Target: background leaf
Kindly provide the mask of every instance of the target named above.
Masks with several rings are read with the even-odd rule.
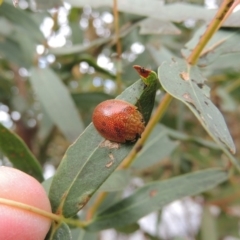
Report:
[[[93,231],[98,231],[103,229],[120,227],[126,225],[136,222],[142,217],[152,212],[160,209],[167,204],[180,198],[201,193],[210,189],[227,180],[228,176],[227,172],[225,172],[219,169],[209,169],[173,178],[172,179],[159,182],[152,182],[140,188],[133,194],[110,207],[97,215],[87,227],[88,230]]]
[[[205,47],[202,52],[200,57],[198,61],[198,65],[204,67],[210,64],[214,61],[220,56],[226,54],[236,53],[240,51],[240,46],[239,39],[240,35],[239,31],[235,31],[235,33],[224,30],[219,30],[211,39]],[[206,30],[206,26],[204,26],[197,31],[192,39],[186,44],[184,49],[181,51],[184,57],[187,59],[191,53],[198,43],[201,36],[205,31]]]
[[[133,168],[142,169],[149,167],[159,162],[164,158],[170,155],[173,150],[178,146],[178,143],[173,141],[169,139],[168,134],[168,132],[164,126],[158,125],[154,128],[154,129],[146,143],[144,144],[143,149],[138,153],[137,157],[132,166]]]
[[[15,134],[6,128],[1,124],[0,125],[0,149],[16,168],[36,178],[37,180],[42,181],[43,179],[42,170],[40,165],[28,148],[24,142]]]
[[[11,22],[18,26],[21,30],[23,32],[32,38],[40,42],[42,42],[44,39],[43,35],[39,28],[39,27],[31,17],[29,13],[26,12],[14,7],[13,4],[6,3],[4,0],[0,8],[0,15],[4,17],[10,21]]]
[[[89,232],[85,231],[82,229],[73,229],[71,230],[72,234],[72,239],[75,240],[98,240],[99,238],[98,233]]]
[[[205,206],[203,212],[202,217],[201,234],[201,240],[206,240],[210,239],[213,240],[217,240],[219,239],[217,235],[218,235],[216,226],[216,222],[214,217],[210,211],[209,207],[207,206]]]
[[[125,170],[116,170],[116,171],[112,173],[110,177],[102,184],[98,190],[99,191],[111,192],[116,191],[120,191],[124,189],[128,184],[130,182],[131,176],[129,171]]]
[[[70,142],[74,141],[77,137],[83,130],[84,127],[81,120],[76,108],[70,95],[67,89],[58,77],[52,70],[47,68],[43,69],[37,68],[32,68],[30,73],[31,75],[30,80],[33,88],[39,100],[52,120],[59,128],[65,136]]]
[[[63,223],[52,231],[52,235],[47,238],[49,240],[68,240],[72,239],[71,231],[70,230],[69,226],[65,223],[63,221]]]

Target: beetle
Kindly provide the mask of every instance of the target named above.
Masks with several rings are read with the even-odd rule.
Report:
[[[120,143],[131,142],[135,142],[141,135],[145,128],[145,124],[143,116],[138,110],[137,107],[125,101],[117,99],[108,100],[104,101],[96,106],[94,110],[92,120],[95,127],[98,132],[102,136],[106,139],[111,141]]]

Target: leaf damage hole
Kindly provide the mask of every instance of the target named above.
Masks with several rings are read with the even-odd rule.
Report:
[[[120,148],[120,143],[112,142],[108,140],[103,141],[100,145],[101,148],[118,149]]]
[[[202,83],[197,83],[197,85],[201,90],[203,88],[204,84]]]
[[[108,155],[110,159],[110,162],[109,160],[105,166],[106,168],[110,168],[113,164],[115,159],[113,153],[110,152]]]
[[[157,194],[157,190],[152,190],[149,192],[149,196],[152,197],[156,196]]]
[[[183,79],[181,80],[188,81],[190,80],[189,75],[189,73],[187,72],[181,72],[180,75],[180,77]]]
[[[106,168],[110,168],[113,164],[113,162],[115,161],[111,160],[105,165]]]
[[[92,197],[89,195],[84,196],[82,199],[83,200],[79,202],[77,206],[78,210],[81,210],[87,203],[90,199]]]
[[[211,119],[213,119],[211,115],[209,114],[206,115]]]
[[[189,93],[185,93],[184,92],[183,97],[186,101],[191,103],[194,104],[194,102]]]

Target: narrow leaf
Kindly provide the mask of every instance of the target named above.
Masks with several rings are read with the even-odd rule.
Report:
[[[184,60],[179,60],[177,61],[173,60],[168,62],[164,62],[158,69],[158,75],[161,83],[164,89],[168,92],[174,97],[180,100],[186,104],[195,115],[206,130],[212,136],[214,140],[223,144],[229,148],[232,153],[235,153],[236,149],[224,119],[222,115],[218,109],[211,101],[209,97],[209,87],[205,83],[206,79],[202,75],[198,67],[194,66],[189,67]]]
[[[239,39],[240,35],[239,31],[233,31],[231,32],[223,30],[219,30],[211,39],[205,47],[202,52],[200,57],[198,61],[198,65],[202,67],[207,66],[214,61],[220,56],[226,54],[235,53],[240,52],[240,43]],[[205,31],[206,30],[206,26],[205,26],[201,28],[195,33],[193,38],[186,44],[184,49],[181,51],[184,57],[187,59],[191,53],[198,43],[200,38]]]
[[[1,124],[0,125],[0,148],[1,150],[17,169],[23,171],[41,181],[43,180],[42,170],[40,165],[21,138],[20,138],[15,134]]]
[[[97,215],[87,227],[87,230],[94,231],[98,231],[103,229],[121,227],[135,222],[146,215],[152,212],[160,209],[172,201],[191,195],[195,195],[208,190],[227,180],[228,176],[228,173],[219,169],[209,169],[173,178],[172,179],[159,182],[152,182],[139,189],[132,195],[120,201]]]
[[[161,125],[157,125],[152,132],[149,138],[143,148],[138,155],[132,166],[134,168],[138,168],[143,169],[155,164],[171,154],[171,153],[178,145],[178,143],[170,140],[168,136],[168,131],[165,127]]]
[[[33,0],[33,2],[34,2],[36,6],[36,10],[46,10],[52,8],[57,8],[61,6],[62,6],[62,1],[60,0]]]
[[[72,238],[71,232],[69,227],[66,223],[62,222],[60,226],[55,226],[57,225],[53,224],[51,234],[51,236],[49,231],[49,238],[47,235],[47,240],[71,240]]]
[[[21,48],[18,43],[14,41],[7,37],[0,41],[0,53],[2,57],[11,62],[19,66],[24,67],[29,67],[29,66],[27,62],[25,62],[25,58],[23,55],[23,53]]]
[[[139,33],[144,35],[145,34],[168,34],[176,35],[181,33],[181,31],[173,24],[171,22],[159,20],[160,19],[150,18],[146,18],[148,19],[144,19],[140,24],[140,31]]]
[[[99,238],[98,233],[90,232],[88,232],[82,229],[76,228],[78,229],[73,229],[71,230],[72,234],[72,239],[75,240],[99,240]]]
[[[44,38],[42,33],[39,28],[39,26],[35,23],[31,17],[31,15],[26,11],[21,10],[20,8],[16,8],[11,4],[5,2],[4,1],[0,7],[0,16],[7,18],[8,20],[16,25],[21,28],[22,32],[32,38],[38,41],[38,42],[42,42]]]
[[[72,97],[75,103],[79,108],[84,109],[88,109],[94,106],[95,106],[101,102],[109,99],[113,98],[113,96],[100,92],[88,92],[86,93],[74,93],[73,92]]]
[[[75,215],[86,203],[92,195],[111,174],[118,166],[132,148],[132,144],[124,144],[112,143],[103,139],[97,132],[91,123],[71,147],[69,147],[55,175],[51,186],[49,195],[53,212],[59,212],[67,217]],[[125,90],[118,98],[129,102],[133,104],[136,104],[139,98],[145,89],[144,83],[140,80]]]
[[[126,170],[120,170],[113,172],[113,173],[101,186],[98,190],[99,191],[112,192],[116,191],[120,191],[124,189],[128,184],[130,181],[130,172]]]
[[[36,68],[32,68],[31,71],[30,80],[33,88],[40,102],[41,102],[49,116],[52,120],[59,128],[65,136],[70,142],[74,141],[77,137],[83,130],[83,125],[78,112],[68,90],[58,77],[52,70],[48,68],[42,69]]]
[[[201,240],[217,240],[220,238],[216,235],[218,235],[218,233],[216,225],[216,220],[213,215],[212,215],[208,206],[205,206],[203,210],[202,219],[202,223],[200,232],[201,234]]]
[[[56,55],[67,55],[77,53],[85,52],[90,49],[94,47],[101,46],[101,45],[109,42],[116,39],[116,37],[117,36],[113,35],[112,36],[104,38],[99,38],[90,42],[91,43],[85,44],[76,44],[72,46],[68,47],[56,48],[51,49],[50,52]],[[123,37],[125,36],[135,28],[138,26],[138,22],[134,24],[133,24],[127,28],[122,30],[119,35],[121,36],[119,37]]]

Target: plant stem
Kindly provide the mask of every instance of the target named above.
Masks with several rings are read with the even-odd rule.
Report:
[[[150,120],[145,129],[141,137],[137,142],[129,154],[125,159],[121,165],[120,168],[125,169],[127,168],[131,165],[135,158],[137,154],[142,148],[144,143],[145,143],[152,131],[155,126],[163,116],[171,101],[173,97],[170,94],[166,93],[163,98],[161,102],[156,110],[154,114],[150,119]]]
[[[121,75],[122,71],[121,53],[122,53],[120,38],[119,29],[119,18],[117,2],[119,0],[114,0],[113,3],[113,8],[114,20],[114,24],[116,40],[117,55],[116,66],[116,75],[117,89],[117,93],[121,93],[122,89]]]
[[[216,31],[220,28],[222,24],[230,14],[232,12],[233,8],[232,6],[235,6],[234,1],[235,0],[225,0],[222,4],[218,11],[216,15],[207,28],[207,29],[200,39],[199,42],[194,49],[188,58],[187,61],[190,65],[195,65],[202,51]]]
[[[28,211],[29,212],[34,213],[41,216],[45,217],[59,223],[64,222],[65,222],[72,225],[80,227],[84,227],[86,224],[86,222],[82,222],[78,220],[70,219],[70,218],[68,219],[53,213],[48,212],[33,206],[19,202],[3,198],[0,198],[0,204],[2,204],[16,208]]]
[[[87,213],[86,220],[91,220],[91,219],[98,208],[107,196],[109,194],[106,192],[101,192],[103,193],[99,193],[94,203],[89,209]]]

